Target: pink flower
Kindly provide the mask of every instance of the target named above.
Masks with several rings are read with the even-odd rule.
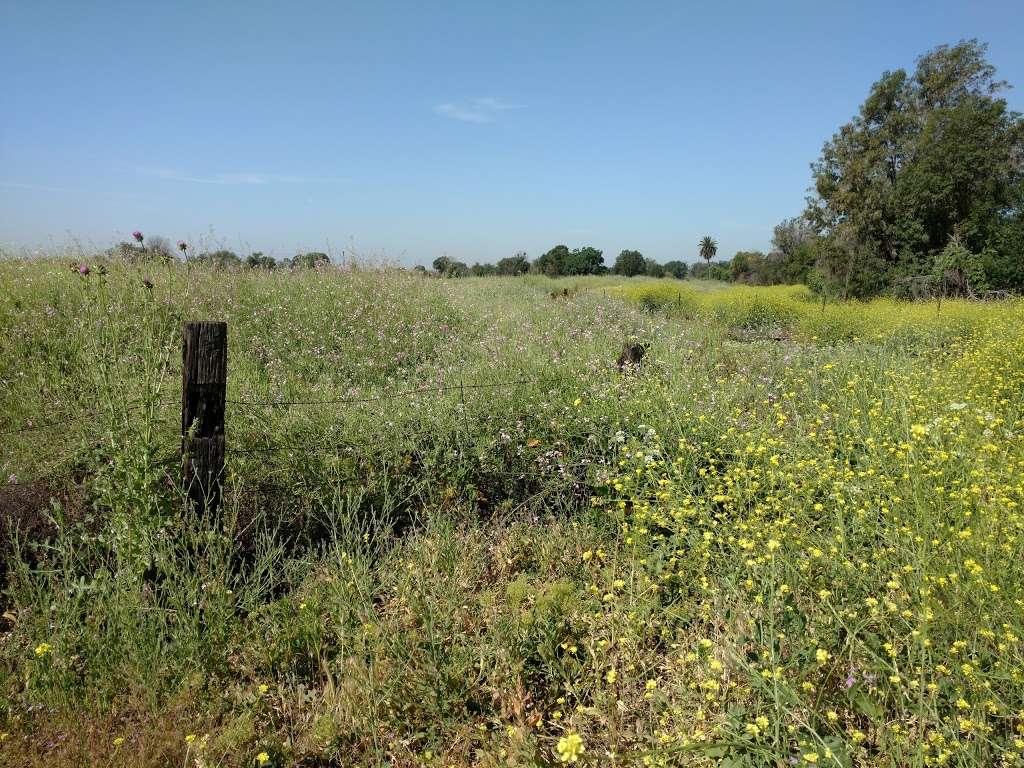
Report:
[[[90,269],[88,265],[84,264],[80,264],[78,268],[79,275],[86,276],[90,274]]]
[[[136,242],[142,243],[144,239],[144,234],[139,231],[133,231],[132,235]]]
[[[186,251],[188,247],[187,243],[183,240],[179,240],[177,244],[178,247],[180,251],[184,252]]]

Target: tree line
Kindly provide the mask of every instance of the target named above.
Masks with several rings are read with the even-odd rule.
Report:
[[[435,259],[432,264],[434,273],[444,277],[487,276],[491,275],[514,276],[532,273],[552,277],[613,274],[627,277],[644,276],[684,279],[691,274],[695,276],[719,276],[712,267],[711,261],[717,252],[717,243],[711,236],[705,236],[698,244],[699,255],[707,261],[707,265],[697,265],[692,268],[682,260],[672,260],[662,264],[645,256],[637,250],[628,249],[621,251],[611,268],[607,267],[601,250],[588,245],[571,250],[564,244],[559,244],[531,262],[524,251],[492,264],[474,264],[470,266],[445,256]],[[421,265],[416,270],[425,273],[427,269]],[[724,274],[718,279],[729,279]]]
[[[433,274],[443,277],[546,275],[552,277],[611,274],[631,277],[641,275],[661,277],[687,278],[690,268],[687,263],[677,260],[661,264],[635,250],[622,250],[610,269],[605,264],[602,250],[589,246],[571,249],[564,245],[558,245],[531,262],[526,252],[519,252],[496,263],[475,263],[471,266],[447,256],[439,257],[432,262]],[[243,258],[229,249],[196,252],[179,247],[187,262],[212,266],[221,269],[314,269],[331,263],[329,255],[322,252],[306,252],[281,260],[257,251]],[[134,261],[175,259],[178,255],[165,238],[156,236],[145,239],[139,234],[135,242],[123,242],[108,251],[108,256]],[[428,274],[427,268],[419,264],[413,271]]]
[[[322,252],[308,252],[297,254],[293,257],[279,260],[260,251],[253,252],[243,258],[229,249],[219,249],[208,251],[193,252],[182,242],[175,250],[167,239],[159,236],[143,237],[141,233],[135,233],[135,242],[121,242],[106,252],[107,256],[132,261],[167,261],[178,258],[177,250],[183,254],[186,262],[209,265],[217,268],[228,269],[249,268],[271,270],[279,268],[316,268],[332,263],[329,255]]]
[[[626,276],[647,275],[657,277],[669,276],[684,279],[688,272],[688,265],[680,261],[670,261],[664,265],[643,256],[639,251],[623,249],[610,269],[605,263],[602,250],[589,246],[571,249],[560,243],[531,262],[525,252],[519,252],[496,263],[475,263],[471,266],[445,256],[439,257],[432,262],[433,272],[443,277],[494,276],[516,276],[528,274],[539,274],[551,277],[614,274]],[[423,274],[429,270],[420,264],[415,269]]]

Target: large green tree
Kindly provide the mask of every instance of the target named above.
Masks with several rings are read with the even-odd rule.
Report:
[[[571,250],[565,245],[558,245],[536,259],[532,266],[532,270],[552,277],[571,275],[601,274],[607,271],[603,259],[602,250],[587,246]]]
[[[566,261],[564,274],[573,275],[601,274],[608,271],[604,264],[602,251],[590,246],[586,246],[572,250]]]
[[[767,284],[769,281],[765,272],[766,256],[759,251],[738,251],[733,257],[730,262],[731,280],[753,284]]]
[[[953,46],[940,46],[919,58],[913,75],[901,70],[886,72],[874,85],[856,117],[841,128],[824,147],[820,159],[812,165],[815,195],[808,200],[807,219],[829,242],[818,244],[820,271],[842,295],[865,295],[885,288],[901,275],[920,274],[929,269],[934,257],[958,231],[962,246],[975,253],[998,247],[1019,219],[1024,160],[1024,127],[1020,115],[1011,111],[999,94],[1007,85],[996,79],[994,67],[986,61],[984,45],[972,39]]]
[[[531,270],[551,277],[555,277],[566,274],[565,270],[567,262],[570,256],[570,250],[566,245],[560,244],[543,254],[534,261]]]
[[[612,269],[613,273],[628,277],[643,274],[646,268],[646,261],[643,255],[639,251],[626,249],[622,251],[617,258]]]

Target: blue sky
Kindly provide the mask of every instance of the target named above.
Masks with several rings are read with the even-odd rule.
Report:
[[[53,248],[74,238],[90,248],[126,239],[132,230],[285,257],[301,250],[346,250],[405,263],[427,263],[443,253],[468,262],[491,261],[524,249],[533,258],[557,243],[603,248],[607,261],[627,247],[659,260],[696,260],[698,238],[711,233],[725,257],[740,249],[767,249],[774,223],[800,212],[810,180],[809,164],[837,127],[851,117],[883,69],[912,68],[915,57],[940,43],[975,37],[987,42],[999,75],[1020,87],[1007,95],[1012,106],[1024,110],[1024,15],[1018,2],[781,2],[635,3],[573,2],[462,3],[226,2],[125,3],[0,1],[3,121],[0,125],[0,244],[15,248]]]

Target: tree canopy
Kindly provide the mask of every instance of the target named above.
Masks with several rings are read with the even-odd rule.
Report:
[[[962,246],[974,254],[988,253],[981,261],[1021,261],[1021,218],[1024,199],[1024,124],[999,95],[1007,85],[995,78],[995,69],[985,58],[986,47],[974,39],[951,46],[941,45],[919,58],[912,75],[901,69],[884,73],[871,89],[856,118],[844,125],[824,146],[820,157],[812,166],[815,188],[804,215],[824,241],[818,245],[817,261],[823,279],[844,296],[866,295],[890,287],[899,276],[923,273],[956,233]]]
[[[569,248],[565,244],[560,244],[551,249],[536,259],[532,266],[533,271],[552,277],[556,277],[565,274],[566,264],[570,254]]]
[[[270,270],[277,267],[277,262],[273,257],[265,255],[261,252],[252,252],[246,259],[245,264],[251,268],[266,269]]]
[[[645,258],[638,250],[622,250],[616,260],[612,270],[616,274],[628,277],[644,274],[646,267],[646,262]]]
[[[653,259],[645,258],[644,261],[644,274],[651,277],[655,277],[659,278],[665,275],[665,267]]]
[[[704,258],[710,268],[711,261],[717,253],[717,242],[710,236],[704,236],[699,243],[699,253],[701,258]]]
[[[285,260],[285,266],[295,269],[314,269],[326,265],[330,263],[330,258],[326,253],[320,252],[309,252],[298,254],[290,259]]]
[[[467,277],[470,273],[470,268],[463,262],[452,259],[445,255],[433,260],[432,265],[436,273],[443,277]]]
[[[231,251],[226,249],[219,249],[212,252],[203,252],[192,258],[192,260],[199,263],[206,263],[218,268],[227,268],[241,266],[242,261],[238,255]]]
[[[497,263],[496,267],[498,275],[515,276],[522,275],[529,271],[530,264],[525,252],[518,252],[515,255],[501,259]]]
[[[534,261],[532,267],[533,271],[553,277],[571,275],[601,274],[608,271],[604,264],[603,251],[589,246],[569,250],[568,246],[563,244],[554,247]]]
[[[686,263],[678,260],[672,260],[663,264],[664,270],[666,275],[679,279],[684,279],[688,276],[689,268]]]
[[[602,274],[608,272],[603,259],[603,251],[589,246],[575,249],[570,253],[566,262],[564,275],[579,275]]]

